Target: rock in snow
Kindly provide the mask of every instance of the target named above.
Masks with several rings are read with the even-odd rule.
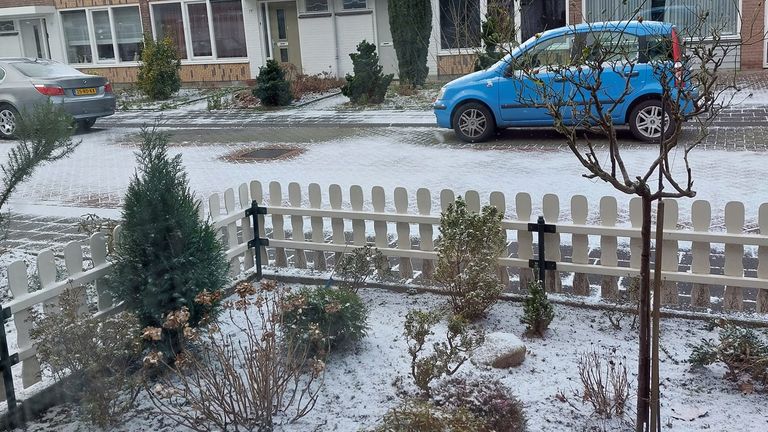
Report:
[[[496,368],[509,368],[518,366],[524,361],[526,352],[526,346],[516,335],[509,333],[497,332],[486,334],[484,343],[474,351],[471,360],[472,363],[478,366],[482,365],[489,366]]]

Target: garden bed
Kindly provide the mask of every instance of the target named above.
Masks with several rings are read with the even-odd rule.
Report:
[[[614,330],[600,311],[557,306],[555,318],[545,339],[524,339],[528,350],[527,358],[521,366],[510,370],[482,369],[467,361],[456,374],[464,377],[483,376],[500,379],[524,402],[529,431],[626,431],[632,429],[636,370],[636,330]],[[327,362],[323,388],[316,406],[308,415],[294,423],[276,426],[277,431],[355,431],[371,429],[388,410],[398,404],[403,392],[415,393],[416,389],[409,374],[410,362],[403,333],[405,313],[413,309],[430,309],[443,305],[447,297],[430,294],[411,295],[370,288],[359,292],[370,310],[368,335],[359,345],[334,351]],[[708,338],[716,339],[716,333],[706,329],[704,322],[665,318],[662,322],[661,415],[663,427],[677,431],[710,430],[764,430],[768,425],[765,409],[768,397],[763,389],[744,396],[732,382],[723,381],[724,367],[718,366],[692,371],[686,361],[692,351],[687,345]],[[590,350],[612,352],[626,363],[631,388],[627,412],[624,417],[605,421],[593,416],[591,405],[580,398],[582,390],[577,367],[580,356]],[[157,414],[145,393],[125,420],[111,430],[118,431],[167,431],[184,430],[167,418]],[[520,336],[525,330],[520,321],[522,309],[518,303],[501,302],[491,309],[488,317],[480,322],[486,332],[507,332]],[[55,430],[70,431],[89,429],[89,425],[82,421],[74,405],[61,405],[29,424],[29,431]],[[224,319],[221,332],[238,336],[234,326]],[[439,336],[445,329],[439,325],[435,332]]]
[[[440,89],[441,84],[437,83],[428,83],[424,87],[414,90],[406,92],[401,92],[396,85],[391,85],[387,91],[384,101],[380,104],[366,105],[355,105],[349,102],[342,103],[336,106],[336,110],[345,111],[376,110],[431,110],[436,97]]]
[[[154,101],[149,99],[139,90],[133,87],[115,91],[115,95],[117,99],[117,109],[123,111],[143,110],[158,111],[176,109],[188,106],[197,102],[203,102],[201,108],[205,110],[205,104],[208,98],[217,96],[222,97],[233,93],[239,89],[233,88],[207,88],[203,89],[193,88],[183,88],[166,100]]]

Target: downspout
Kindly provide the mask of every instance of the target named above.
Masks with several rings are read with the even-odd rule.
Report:
[[[341,78],[340,71],[340,59],[339,36],[337,30],[337,17],[335,11],[336,5],[336,1],[332,0],[329,3],[330,11],[332,15],[332,30],[334,37],[335,68],[335,74],[337,78]]]

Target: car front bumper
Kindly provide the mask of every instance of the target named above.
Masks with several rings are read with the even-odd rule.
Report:
[[[446,104],[440,100],[433,103],[433,108],[436,118],[438,126],[444,128],[451,128],[451,112],[448,110]]]

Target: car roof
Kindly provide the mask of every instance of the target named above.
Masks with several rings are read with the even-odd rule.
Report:
[[[633,20],[631,21],[610,21],[590,23],[583,23],[559,28],[546,31],[541,34],[542,37],[567,33],[580,33],[594,31],[616,30],[638,35],[657,34],[665,34],[670,32],[674,25],[670,23],[646,20]]]

